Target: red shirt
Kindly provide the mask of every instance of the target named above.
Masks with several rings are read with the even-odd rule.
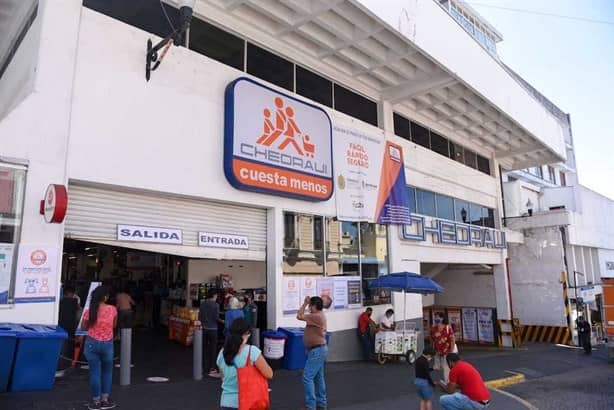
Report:
[[[99,308],[96,323],[94,324],[89,324],[88,331],[88,336],[99,341],[107,341],[112,340],[114,336],[113,332],[117,311],[115,307],[116,306],[106,305]],[[83,319],[89,321],[90,310],[85,310]]]
[[[469,363],[461,360],[456,363],[450,371],[449,376],[450,382],[454,382],[459,386],[462,393],[470,398],[471,400],[480,402],[490,400],[490,394],[483,381],[478,371]]]
[[[369,323],[371,320],[369,315],[365,312],[364,312],[360,315],[359,320],[359,332],[362,334],[367,333],[368,329]]]
[[[453,346],[451,346],[452,339],[454,335],[452,328],[448,325],[444,325],[440,331],[437,325],[432,327],[431,332],[432,341],[435,352],[441,355],[446,355],[452,352]]]

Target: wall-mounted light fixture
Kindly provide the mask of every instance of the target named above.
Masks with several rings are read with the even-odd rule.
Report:
[[[159,66],[171,45],[180,43],[182,37],[186,32],[190,25],[192,17],[195,0],[175,0],[171,2],[178,6],[180,18],[180,26],[173,31],[157,44],[154,47],[150,38],[147,42],[146,61],[146,80],[149,81],[151,75],[151,71],[155,71]],[[158,53],[163,47],[164,49],[159,57]]]

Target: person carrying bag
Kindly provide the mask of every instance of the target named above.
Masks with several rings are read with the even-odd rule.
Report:
[[[234,409],[245,410],[270,410],[268,382],[273,376],[273,371],[262,355],[260,349],[247,343],[251,334],[250,325],[244,318],[236,318],[229,329],[229,334],[222,350],[218,355],[217,362],[222,379],[222,392],[220,404],[222,410]]]

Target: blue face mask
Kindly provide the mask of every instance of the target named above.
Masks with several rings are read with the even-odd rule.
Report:
[[[441,323],[441,320],[439,319],[435,319],[434,323],[437,324]]]

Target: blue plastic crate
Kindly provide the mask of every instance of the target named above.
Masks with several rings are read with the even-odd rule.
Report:
[[[16,347],[17,335],[14,329],[16,325],[10,324],[0,324],[0,393],[7,391],[14,359],[15,347]]]

